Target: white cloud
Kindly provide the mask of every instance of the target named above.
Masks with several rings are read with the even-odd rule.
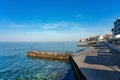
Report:
[[[1,21],[0,23],[0,27],[13,28],[28,28],[32,26],[25,24],[20,24],[10,21]]]
[[[29,23],[23,24],[12,23],[6,24],[10,27],[8,28],[18,28],[18,31],[19,32],[14,32],[7,30],[7,31],[2,33],[1,29],[0,32],[0,41],[79,41],[80,38],[84,38],[95,35],[107,33],[111,32],[110,29],[112,28],[108,27],[109,25],[104,24],[104,23],[100,25],[101,24],[95,24],[91,25],[87,24],[88,25],[79,22],[78,24],[78,22],[74,22],[60,21],[61,22],[49,23],[31,23],[33,24]],[[35,29],[37,30],[32,30],[31,28]],[[25,30],[24,29],[24,28],[28,30],[27,31]],[[19,30],[20,27],[21,30]]]
[[[41,25],[42,28],[47,29],[54,29],[62,27],[68,27],[69,24],[67,22],[61,21],[62,22],[50,23]]]
[[[49,31],[45,31],[43,32],[22,32],[14,34],[15,33],[9,34],[0,34],[0,36],[1,40],[0,41],[12,41],[12,42],[17,41],[17,42],[24,41],[78,41],[80,37],[77,37],[81,35],[81,34],[76,33],[70,33],[66,32],[62,33],[58,32],[53,31],[55,32]]]
[[[12,24],[8,26],[11,26],[9,27],[18,28],[25,28],[30,27],[26,25],[16,24]]]
[[[84,31],[85,30],[84,25],[83,27],[80,23],[74,22],[68,22],[62,21],[60,22],[52,23],[40,25],[40,27],[44,29],[45,30],[52,30],[53,31],[54,30],[58,32],[72,32],[77,31],[75,32],[80,31]]]
[[[54,29],[59,27],[61,25],[57,24],[45,24],[41,26],[43,27],[41,28],[48,29]]]

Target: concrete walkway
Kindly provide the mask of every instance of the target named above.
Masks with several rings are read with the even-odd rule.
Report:
[[[94,47],[88,48],[89,49],[82,52],[74,54],[72,56],[74,60],[80,69],[81,71],[87,79],[88,80],[120,80],[120,54],[116,53],[113,52],[109,50],[107,46],[103,43],[99,43],[93,48]]]

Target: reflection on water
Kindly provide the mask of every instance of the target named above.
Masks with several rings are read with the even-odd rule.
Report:
[[[32,46],[34,50],[50,51],[59,52],[64,52],[69,51],[67,52],[74,51],[80,50],[76,47],[77,43],[75,42],[61,42],[59,43],[0,43],[0,80],[76,80],[73,69],[72,69],[70,64],[67,62],[52,61],[37,59],[29,58],[25,55],[27,54],[26,52],[30,50]]]

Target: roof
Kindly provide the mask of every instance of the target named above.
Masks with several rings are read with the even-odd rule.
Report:
[[[112,37],[112,34],[106,34],[106,36]]]

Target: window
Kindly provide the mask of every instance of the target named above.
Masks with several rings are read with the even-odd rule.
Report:
[[[118,25],[119,27],[120,25],[120,21]]]
[[[119,26],[120,24],[116,25]]]

